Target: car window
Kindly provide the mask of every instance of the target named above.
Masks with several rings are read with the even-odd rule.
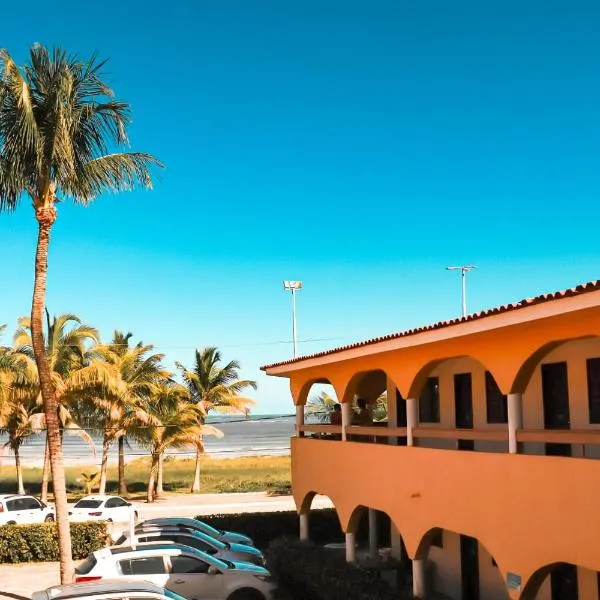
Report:
[[[171,571],[173,574],[194,573],[207,573],[209,565],[205,562],[192,557],[182,556],[171,557]]]
[[[127,559],[119,561],[120,568],[123,575],[138,575],[161,574],[166,573],[166,572],[163,556],[154,556],[152,557],[148,557],[132,559]]]
[[[88,500],[82,499],[77,502],[74,506],[74,508],[82,508],[86,509],[91,508],[97,508],[101,506],[102,502],[98,500]]]
[[[11,500],[6,503],[7,509],[9,511],[19,511],[24,509],[23,503],[23,499],[13,499],[15,500]]]
[[[212,552],[213,548],[203,540],[190,536],[177,536],[175,540],[177,543],[189,546],[205,552]]]
[[[114,508],[118,506],[119,506],[117,498],[110,498],[106,501],[105,506],[105,508]]]
[[[25,509],[32,509],[39,510],[40,508],[40,504],[35,498],[31,497],[27,498],[23,498],[22,501]]]
[[[94,554],[90,554],[83,562],[76,566],[75,572],[80,575],[86,575],[96,566],[97,562],[96,558]]]

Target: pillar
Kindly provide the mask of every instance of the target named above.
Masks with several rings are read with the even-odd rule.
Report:
[[[402,541],[400,533],[392,521],[391,528],[391,554],[393,558],[399,561],[402,559]]]
[[[370,558],[374,559],[378,557],[378,539],[377,516],[377,511],[369,507],[368,512],[369,538],[369,554]]]
[[[305,513],[300,513],[299,518],[299,533],[300,541],[309,541],[309,512],[303,512]]]
[[[356,560],[356,546],[355,533],[353,532],[351,533],[349,532],[345,534],[346,550],[346,561],[353,564]]]
[[[425,587],[425,559],[414,559],[412,562],[413,586],[413,598],[425,598],[426,591]]]
[[[407,423],[407,446],[414,446],[413,430],[418,424],[418,410],[417,399],[413,398],[406,399]]]
[[[342,419],[342,440],[345,441],[347,440],[346,427],[351,426],[351,414],[352,408],[351,403],[347,402],[343,402],[341,405]]]
[[[296,423],[297,437],[304,437],[304,432],[300,431],[300,427],[304,425],[304,405],[296,405]]]
[[[522,394],[518,393],[508,394],[507,402],[508,404],[508,421],[509,443],[509,453],[518,453],[517,430],[522,428]]]

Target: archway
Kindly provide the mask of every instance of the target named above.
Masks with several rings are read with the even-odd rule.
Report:
[[[581,593],[579,579],[579,570],[577,566],[570,563],[561,562],[542,567],[531,576],[524,588],[521,596],[521,600],[578,600]],[[592,586],[595,583],[596,591],[596,595],[598,592],[598,582],[592,582]],[[593,576],[594,572],[588,571]]]
[[[443,593],[452,598],[464,600],[508,600],[509,594],[498,566],[492,555],[479,540],[470,536],[437,527],[427,531],[420,542],[415,557],[415,562],[420,568],[424,587],[427,593]]]

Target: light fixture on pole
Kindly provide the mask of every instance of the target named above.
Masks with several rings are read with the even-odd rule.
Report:
[[[296,281],[286,280],[283,282],[284,290],[291,291],[292,295],[292,299],[293,341],[293,355],[295,359],[297,356],[297,336],[296,313],[296,302],[295,295],[298,290],[302,289],[302,281]]]
[[[474,265],[466,265],[464,266],[451,266],[447,267],[447,270],[461,270],[462,288],[462,316],[465,317],[467,316],[466,290],[466,273],[478,267]]]

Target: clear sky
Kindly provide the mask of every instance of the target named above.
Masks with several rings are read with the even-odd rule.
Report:
[[[447,264],[478,264],[469,281],[469,310],[476,310],[597,278],[600,274],[600,5],[597,1],[505,0],[471,2],[378,0],[210,0],[157,2],[126,0],[110,5],[32,0],[3,6],[1,43],[22,63],[31,43],[58,44],[85,55],[95,50],[111,59],[106,71],[117,95],[133,104],[132,148],[154,153],[168,165],[154,191],[101,197],[88,209],[61,204],[50,255],[48,306],[52,313],[75,312],[109,338],[114,327],[130,331],[174,359],[190,364],[195,346],[219,345],[226,359],[239,358],[244,376],[259,380],[257,413],[291,411],[287,381],[265,378],[258,366],[291,357],[291,298],[281,290],[284,277],[305,281],[298,299],[299,338],[301,352],[307,353],[455,316],[461,311],[459,274],[444,271]],[[15,214],[0,214],[0,321],[10,324],[29,311],[36,227],[27,199]]]

